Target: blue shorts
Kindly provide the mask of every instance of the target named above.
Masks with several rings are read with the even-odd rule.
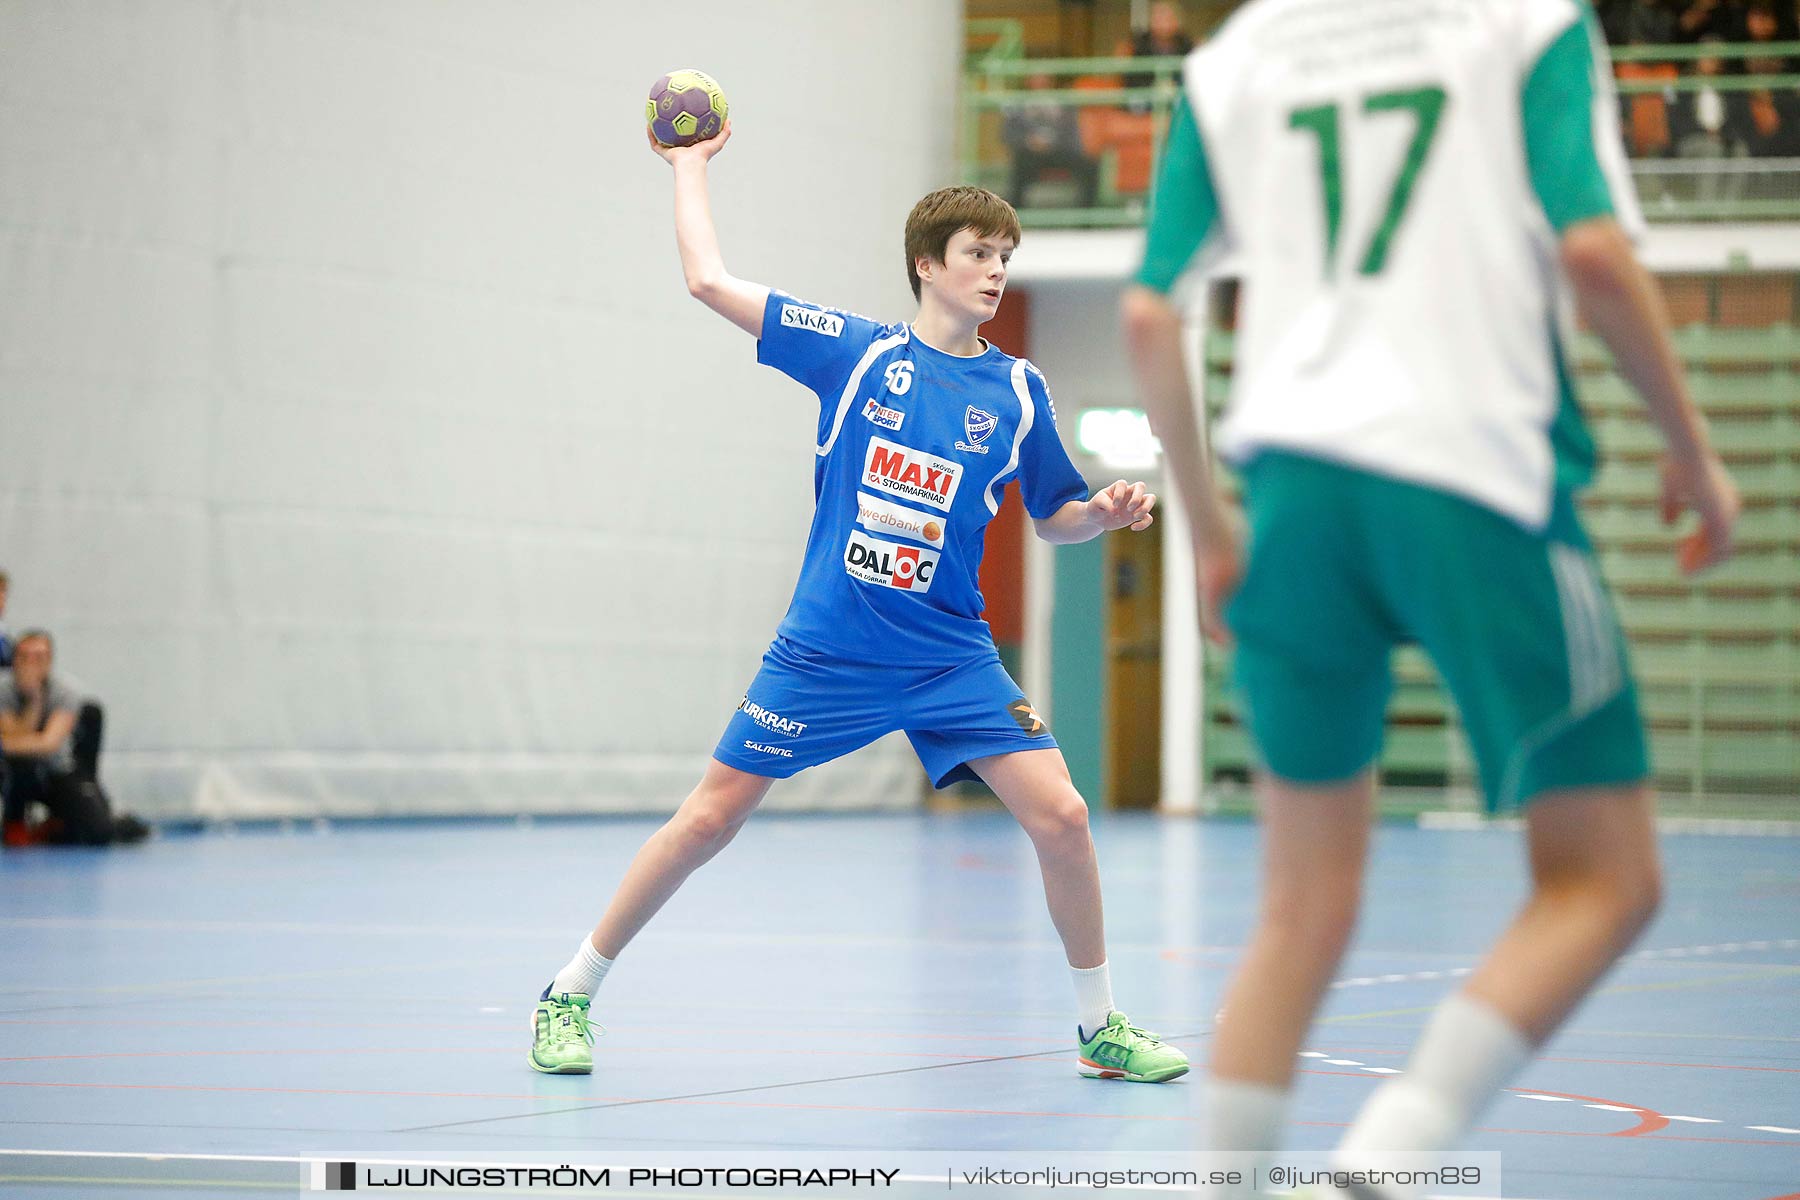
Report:
[[[1015,751],[1056,748],[1055,740],[995,654],[951,667],[904,667],[840,659],[778,637],[766,652],[762,665],[714,751],[715,760],[753,775],[782,778],[848,754],[898,729],[905,732],[935,787],[978,778],[966,764],[972,759]]]

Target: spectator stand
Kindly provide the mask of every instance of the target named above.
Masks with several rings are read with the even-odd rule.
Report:
[[[1695,579],[1680,575],[1672,552],[1681,528],[1664,527],[1658,510],[1660,438],[1641,402],[1617,373],[1604,346],[1591,334],[1579,334],[1569,353],[1584,410],[1602,455],[1602,470],[1583,497],[1584,514],[1628,637],[1650,734],[1663,813],[1743,820],[1791,816],[1800,754],[1800,468],[1800,274],[1674,276],[1663,281],[1679,326],[1675,337],[1693,392],[1745,500],[1736,556],[1722,568]],[[1474,773],[1450,703],[1427,659],[1409,649],[1398,654],[1381,770],[1389,784],[1447,786],[1464,807],[1474,808]],[[1252,754],[1226,652],[1208,651],[1205,672],[1204,779],[1248,778]],[[1219,328],[1207,335],[1208,407],[1222,409],[1230,388],[1232,334]]]
[[[1624,130],[1634,178],[1647,216],[1653,220],[1692,221],[1785,219],[1800,216],[1800,74],[1793,73],[1791,60],[1800,56],[1800,42],[1713,43],[1692,45],[1628,46],[1612,48]],[[1708,91],[1747,102],[1753,130],[1742,149],[1716,157],[1682,156],[1671,127],[1670,110],[1679,98]],[[1727,74],[1702,75],[1694,67],[1706,59],[1723,60]]]
[[[1625,46],[1612,49],[1632,170],[1649,218],[1661,221],[1739,221],[1800,218],[1800,75],[1792,67],[1800,58],[1800,42],[1755,42]],[[1015,20],[970,21],[971,51],[966,65],[961,153],[963,179],[1003,193],[1008,190],[1010,159],[1001,130],[1006,112],[1050,101],[1078,108],[1084,149],[1100,163],[1100,183],[1095,205],[1028,203],[1020,208],[1025,225],[1038,228],[1109,228],[1141,225],[1180,79],[1182,57],[1031,58],[1025,55],[1022,30]],[[1753,130],[1742,149],[1710,157],[1681,156],[1670,118],[1675,99],[1707,93],[1742,99]],[[1057,86],[1049,91],[1028,89],[1023,81],[1040,73],[1052,77]],[[1703,76],[1695,66],[1707,59],[1723,60],[1724,73]],[[1125,87],[1127,77],[1150,77],[1149,86]]]
[[[1021,208],[1022,219],[1031,226],[1075,228],[1141,224],[1179,82],[1181,57],[1027,58],[1013,52],[1023,43],[987,28],[1009,22],[971,22],[996,41],[971,60],[964,97],[963,178],[1004,194],[1007,190],[1009,158],[1001,131],[1005,113],[1030,105],[1053,102],[1077,109],[1083,148],[1099,165],[1098,201],[1092,206],[1030,204]],[[1058,85],[1048,90],[1028,90],[1023,80],[1042,73]],[[1125,87],[1126,75],[1150,77],[1148,86]]]

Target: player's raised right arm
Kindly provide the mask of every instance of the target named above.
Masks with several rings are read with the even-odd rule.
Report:
[[[728,141],[732,130],[729,121],[718,135],[686,147],[665,147],[646,131],[652,150],[673,166],[675,177],[675,222],[678,246],[686,283],[691,295],[753,336],[760,337],[769,287],[734,278],[725,269],[710,209],[706,171],[708,162]]]

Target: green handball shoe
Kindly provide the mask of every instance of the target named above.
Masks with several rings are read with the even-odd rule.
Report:
[[[1106,1024],[1085,1041],[1079,1041],[1078,1073],[1086,1077],[1150,1083],[1166,1082],[1187,1073],[1190,1064],[1183,1053],[1161,1041],[1154,1034],[1130,1024],[1124,1014],[1114,1011],[1109,1016]]]
[[[577,993],[551,993],[547,991],[537,1004],[533,1020],[534,1042],[530,1057],[530,1065],[539,1072],[554,1074],[591,1074],[593,1067],[593,1032],[588,1019],[590,996]]]

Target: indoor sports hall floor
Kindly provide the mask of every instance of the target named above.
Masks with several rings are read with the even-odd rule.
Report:
[[[1002,814],[761,817],[687,887],[619,962],[597,1008],[605,1028],[592,1077],[544,1077],[525,1066],[526,1024],[538,989],[571,952],[653,820],[368,825],[169,836],[131,852],[11,852],[0,857],[0,1150],[0,1196],[263,1195],[294,1191],[300,1159],[541,1151],[580,1163],[625,1150],[1187,1150],[1195,1137],[1195,1075],[1162,1087],[1084,1081],[1072,1071],[1070,989],[1026,840]],[[1800,1196],[1800,838],[1667,837],[1668,906],[1635,953],[1487,1116],[1469,1148],[1503,1152],[1505,1196],[1561,1200],[1762,1200]],[[1414,1038],[1426,1013],[1505,920],[1523,887],[1517,835],[1388,826],[1379,836],[1373,893],[1360,936],[1303,1061],[1294,1145],[1322,1149]],[[1130,1016],[1203,1058],[1220,991],[1252,917],[1255,831],[1249,824],[1098,816],[1116,997]]]

